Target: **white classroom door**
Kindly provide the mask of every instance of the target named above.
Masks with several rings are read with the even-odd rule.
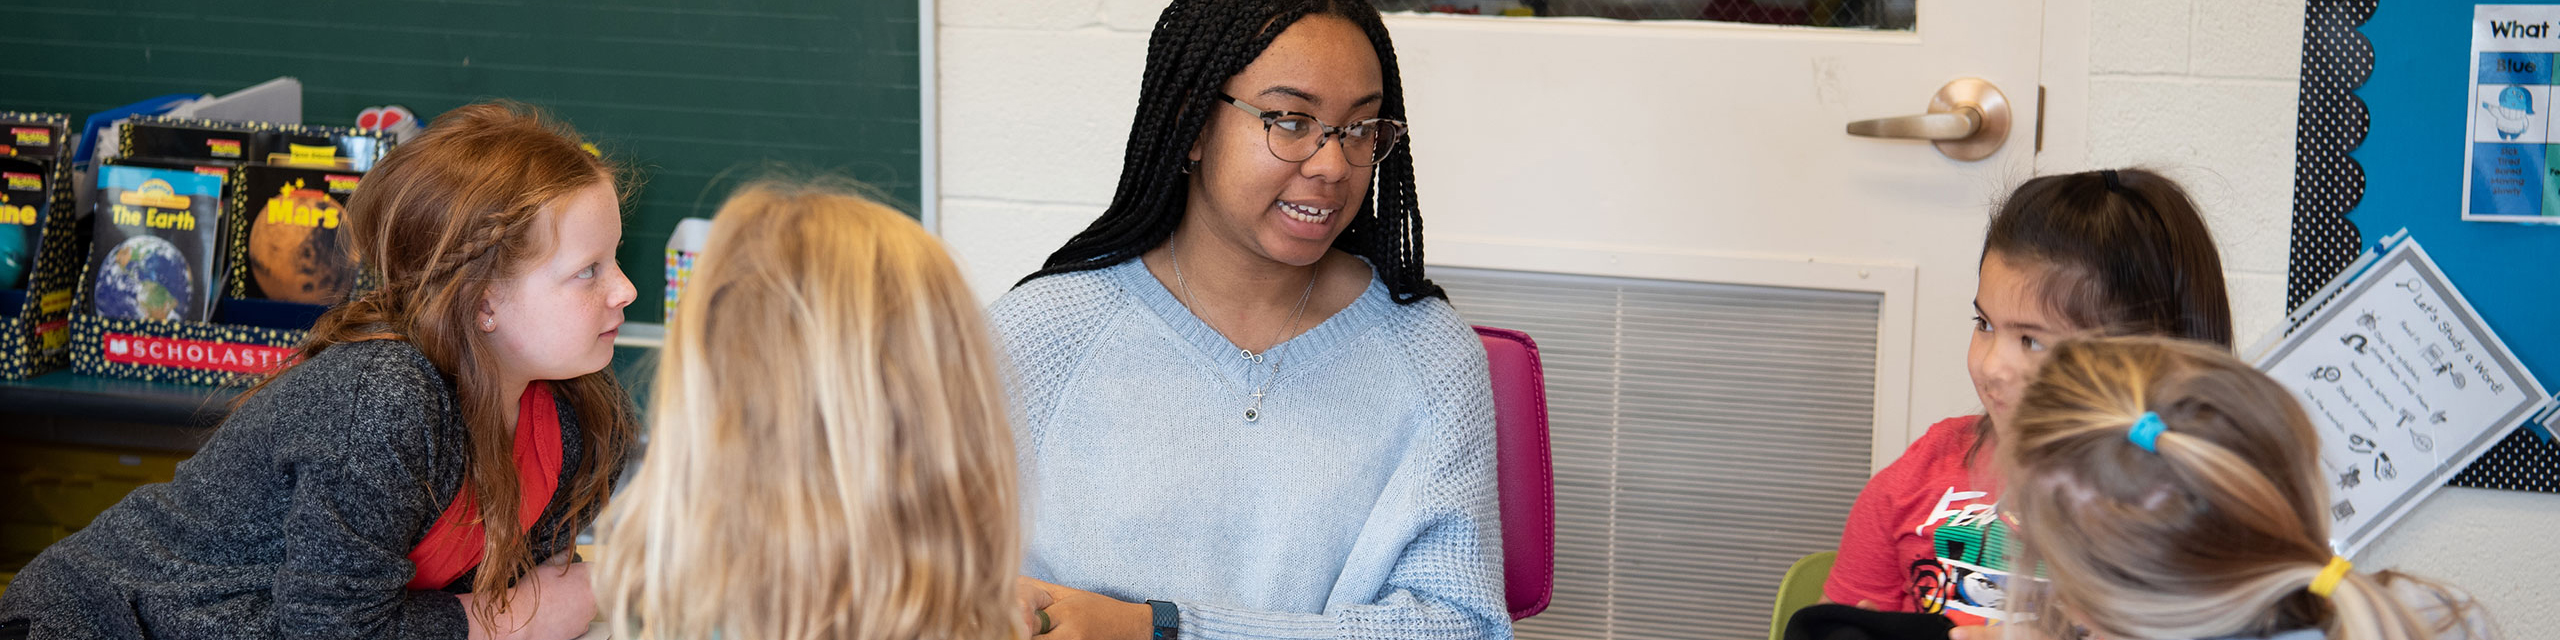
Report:
[[[1979,410],[1964,367],[1978,252],[1989,208],[2007,189],[2030,175],[2037,141],[2041,0],[1919,0],[1912,31],[1882,31],[1780,27],[1696,21],[1626,21],[1399,14],[1388,17],[1407,87],[1432,265],[1605,276],[1863,291],[1883,294],[1876,363],[1874,467],[1881,468],[1934,419]],[[1984,79],[2006,95],[2010,133],[1995,153],[1981,160],[1952,160],[1928,142],[1850,136],[1843,126],[1856,120],[1925,113],[1934,92],[1958,78]]]

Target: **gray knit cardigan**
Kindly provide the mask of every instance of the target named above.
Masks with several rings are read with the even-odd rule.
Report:
[[[338,638],[465,639],[466,619],[455,594],[467,591],[474,575],[466,574],[441,591],[407,591],[414,568],[406,557],[462,487],[469,448],[454,389],[419,351],[405,342],[383,340],[334,345],[295,367],[239,407],[196,454],[178,467],[174,482],[141,487],[75,534],[46,549],[0,594],[0,621],[32,621],[32,638]],[[582,453],[574,413],[562,401],[563,487],[544,510],[529,542],[539,559],[574,544],[575,531],[560,531]]]

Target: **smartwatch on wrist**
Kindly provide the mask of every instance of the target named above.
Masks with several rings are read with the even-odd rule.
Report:
[[[1149,600],[1145,602],[1153,611],[1151,640],[1179,640],[1179,613],[1178,606],[1172,602],[1157,600]]]

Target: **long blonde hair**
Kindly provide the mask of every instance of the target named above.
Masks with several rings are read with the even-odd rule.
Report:
[[[845,188],[770,180],[748,184],[726,202],[672,320],[653,393],[650,442],[637,474],[604,515],[595,585],[602,611],[625,638],[1015,638],[1026,633],[1012,597],[1021,558],[1015,457],[996,344],[956,267],[937,241],[903,215]]]
[[[2012,425],[2002,425],[2002,475],[2009,480],[2002,511],[2015,517],[2020,572],[2010,590],[2049,638],[2077,637],[2073,625],[2121,640],[2271,635],[2294,628],[2320,627],[2334,640],[2402,640],[2492,636],[2466,621],[2474,606],[2449,588],[2393,572],[2349,572],[2326,599],[2307,590],[2330,561],[2327,495],[2318,456],[2319,436],[2288,390],[2218,347],[2152,336],[2069,341],[2055,349],[2022,399]],[[2129,432],[2146,411],[2155,413],[2165,427],[2151,452],[2134,443]],[[2424,613],[2394,595],[2396,585],[2436,594]],[[2045,580],[2029,580],[2029,567],[2041,567]]]

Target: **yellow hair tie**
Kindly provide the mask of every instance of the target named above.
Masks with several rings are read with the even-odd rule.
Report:
[[[2321,572],[2310,584],[2308,589],[2311,593],[2324,598],[2330,597],[2339,583],[2350,571],[2353,564],[2343,557],[2334,556]]]

